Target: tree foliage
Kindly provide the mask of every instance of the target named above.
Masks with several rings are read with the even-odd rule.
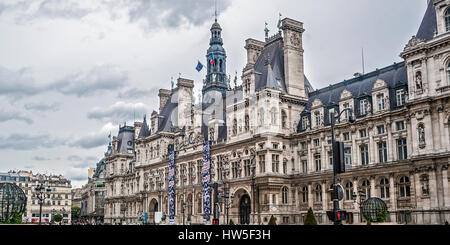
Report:
[[[81,208],[77,206],[75,206],[71,208],[71,218],[72,220],[76,220],[80,217],[81,213]]]
[[[317,222],[314,215],[312,208],[310,207],[308,210],[308,212],[305,220],[304,221],[304,225],[317,225]]]
[[[276,225],[276,218],[272,215],[268,223],[268,225]]]
[[[63,218],[61,214],[55,214],[53,218],[55,222],[59,222],[62,221]]]
[[[230,219],[229,224],[230,225],[235,225],[232,219]]]

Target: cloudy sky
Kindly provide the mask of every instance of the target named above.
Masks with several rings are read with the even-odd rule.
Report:
[[[87,181],[87,169],[94,166],[106,150],[109,132],[117,134],[119,124],[126,122],[130,124],[157,109],[158,101],[157,93],[159,88],[170,88],[171,76],[175,79],[179,76],[195,80],[197,97],[205,73],[194,70],[198,59],[204,63],[210,35],[209,29],[214,20],[214,0],[23,0],[0,0],[0,117],[0,172],[11,170],[28,170],[50,174],[61,174],[71,179],[74,186],[79,187]],[[264,39],[264,22],[268,22],[271,35],[275,33],[279,13],[304,23],[305,72],[315,89],[324,87],[351,77],[356,72],[361,72],[361,49],[364,48],[366,72],[401,61],[399,54],[412,35],[416,33],[426,8],[426,0],[321,0],[218,0],[219,22],[223,29],[224,46],[227,52],[227,70],[233,77],[236,71],[240,74],[247,60],[243,41],[248,38]]]

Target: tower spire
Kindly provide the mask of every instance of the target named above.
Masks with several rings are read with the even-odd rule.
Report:
[[[215,22],[217,22],[217,0],[215,0]]]

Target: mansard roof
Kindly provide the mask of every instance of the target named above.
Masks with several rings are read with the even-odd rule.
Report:
[[[149,136],[150,136],[150,131],[148,125],[146,121],[146,116],[144,116],[143,124],[141,128],[139,133],[138,138],[145,138]]]
[[[119,131],[118,138],[117,152],[122,153],[128,153],[128,149],[132,149],[134,152],[134,130],[135,130],[133,126],[126,126],[126,125],[118,129],[120,130]],[[129,143],[127,142],[131,142],[131,146],[127,144]]]
[[[285,81],[284,65],[284,61],[283,40],[280,34],[278,34],[270,38],[263,49],[256,62],[254,66],[255,72],[255,90],[257,91],[261,90],[265,88],[271,88],[279,90],[287,94],[287,91]],[[305,87],[309,91],[313,91],[313,88],[308,79],[304,75]],[[270,66],[267,66],[269,62]]]
[[[171,132],[173,126],[176,126],[174,122],[177,119],[172,118],[172,112],[178,108],[178,100],[173,98],[175,94],[178,90],[178,88],[174,88],[171,93],[171,94],[166,103],[161,111],[159,120],[158,121],[158,132],[164,131],[167,132]],[[177,101],[176,103],[173,101]]]
[[[436,12],[434,4],[434,0],[430,0],[428,4],[428,6],[418,31],[416,35],[416,37],[426,41],[433,39],[434,35],[434,33],[437,29],[437,25]]]
[[[255,78],[255,90],[257,91],[266,88],[272,88],[277,89],[286,93],[285,77],[284,70],[284,55],[281,34],[279,39],[271,43],[266,45],[257,60],[254,66],[256,75]],[[269,62],[270,66],[267,65]]]
[[[395,88],[403,85],[407,86],[407,71],[404,62],[396,63],[387,67],[350,79],[309,93],[309,101],[304,110],[310,110],[313,100],[319,99],[325,107],[339,104],[341,93],[345,90],[349,91],[355,99],[356,98],[365,95],[371,95],[374,84],[378,79],[380,79],[386,82],[389,88]]]

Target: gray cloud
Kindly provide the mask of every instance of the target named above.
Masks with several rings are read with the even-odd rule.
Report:
[[[101,146],[106,146],[108,143],[108,137],[109,133],[115,129],[115,125],[114,127],[111,122],[102,127],[102,129],[97,132],[94,132],[84,136],[79,137],[75,139],[71,142],[70,141],[69,146],[87,149],[95,148]]]
[[[44,0],[39,6],[39,7],[33,15],[36,17],[59,18],[72,19],[77,19],[81,18],[85,16],[94,10],[80,6],[79,2],[73,1],[47,0]]]
[[[39,111],[41,112],[52,111],[54,112],[59,110],[60,104],[56,103],[51,104],[37,103],[28,103],[24,105],[24,108],[27,110]]]
[[[121,99],[125,99],[134,98],[132,99],[139,98],[144,98],[152,96],[156,96],[158,94],[159,88],[143,89],[134,88],[130,88],[130,89],[118,93],[117,97]]]
[[[162,1],[156,0],[129,0],[125,2],[129,7],[129,18],[131,22],[136,22],[141,20],[145,22],[145,26],[147,30],[158,28],[176,28],[184,24],[191,24],[195,26],[202,25],[206,21],[210,21],[212,18],[214,10],[214,1],[210,0],[185,0],[181,1],[177,0],[166,0]],[[227,0],[220,1],[219,10],[224,11],[231,5],[231,1]]]
[[[50,158],[39,156],[34,156],[32,159],[32,160],[37,161],[47,161],[52,160]]]
[[[56,139],[47,134],[36,135],[32,135],[15,133],[5,137],[0,137],[0,149],[26,150],[32,150],[40,148],[52,148],[63,145],[65,141],[61,139]]]
[[[87,179],[88,168],[81,168],[71,167],[65,171],[64,176],[73,181],[86,181]]]
[[[7,69],[7,68],[0,66],[0,95],[5,95],[12,98],[16,99],[21,98],[25,96],[30,96],[42,92],[45,88],[36,84],[33,78],[31,68],[23,68],[15,71]]]
[[[87,117],[90,119],[94,119],[106,121],[111,121],[115,123],[119,123],[121,122],[133,120],[140,117],[147,112],[147,106],[143,103],[128,103],[120,101],[106,108],[95,107],[90,111],[88,112]]]
[[[0,122],[4,122],[14,120],[22,121],[27,123],[28,124],[32,124],[33,122],[33,120],[19,112],[5,111],[0,109]]]
[[[94,94],[98,91],[111,91],[123,87],[128,79],[127,73],[120,71],[117,67],[110,65],[104,65],[100,66],[95,66],[88,71],[84,72],[80,72],[74,73],[63,78],[53,83],[50,87],[64,94],[68,94],[75,95],[79,97],[84,97],[89,96]]]
[[[67,159],[67,160],[72,161],[80,161],[84,160],[80,157],[75,155],[70,155],[72,156],[68,156]]]

